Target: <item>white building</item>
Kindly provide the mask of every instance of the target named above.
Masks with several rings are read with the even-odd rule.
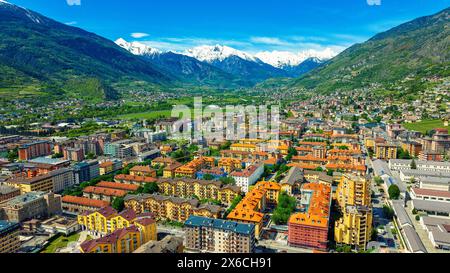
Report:
[[[234,178],[237,186],[241,187],[241,190],[246,193],[249,191],[249,187],[257,182],[264,172],[264,165],[262,164],[255,164],[257,165],[252,165],[245,169],[246,170],[239,171],[235,171],[230,174],[230,176]]]
[[[450,174],[450,162],[428,161],[418,160],[414,160],[416,164],[417,170],[427,171],[444,172],[449,172]],[[411,166],[412,160],[396,159],[392,159],[390,160],[389,161],[389,169],[394,171],[407,170],[411,169]]]

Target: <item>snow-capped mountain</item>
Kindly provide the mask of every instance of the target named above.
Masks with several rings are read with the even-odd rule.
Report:
[[[308,50],[295,53],[284,51],[274,51],[270,52],[268,51],[258,52],[255,56],[262,61],[275,67],[284,69],[286,67],[293,67],[299,65],[308,59],[314,58],[319,63],[327,60],[332,58],[338,54],[332,50],[328,48],[323,51],[312,50]]]
[[[204,45],[206,46],[200,46],[189,49],[183,52],[182,54],[192,57],[205,62],[211,63],[215,61],[223,61],[227,58],[232,56],[236,56],[244,60],[251,61],[255,62],[258,61],[255,57],[245,52],[226,46],[220,45],[210,46]]]
[[[159,50],[148,46],[142,43],[134,41],[135,42],[128,42],[122,38],[120,38],[115,41],[116,44],[132,53],[132,54],[137,55],[153,55],[162,53],[163,52]]]

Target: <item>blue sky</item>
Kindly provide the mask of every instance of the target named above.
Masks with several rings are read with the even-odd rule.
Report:
[[[127,1],[121,0],[9,0],[9,2],[34,10],[54,19],[98,34],[112,40],[121,37],[129,41],[141,41],[159,49],[179,51],[199,45],[223,44],[252,53],[275,50],[296,52],[308,49],[322,50],[328,48],[339,51],[357,42],[363,42],[375,34],[407,21],[418,17],[435,13],[450,6],[450,0],[380,0],[382,5],[369,5],[368,2],[377,0],[211,0],[131,0]]]

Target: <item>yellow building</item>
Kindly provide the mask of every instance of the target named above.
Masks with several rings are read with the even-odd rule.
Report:
[[[335,237],[335,242],[341,244],[346,244],[356,246],[360,249],[366,249],[366,244],[370,241],[371,237],[372,229],[372,211],[370,207],[364,206],[347,206],[343,211],[343,217],[335,222],[335,231],[334,229]]]
[[[203,204],[205,205],[200,205],[199,201],[195,199],[188,199],[152,194],[141,194],[137,195],[129,195],[125,197],[125,207],[133,210],[139,213],[151,212],[157,220],[169,220],[179,222],[183,222],[187,220],[190,215],[201,216],[212,218],[219,218],[222,210],[220,206],[211,205]]]
[[[267,204],[276,205],[277,205],[279,196],[281,190],[281,186],[279,183],[275,182],[265,181],[260,181],[262,182],[258,182],[255,186],[255,188],[266,191],[265,192],[266,200]]]
[[[21,244],[19,240],[19,234],[20,226],[18,223],[6,221],[1,221],[0,219],[0,253],[15,253],[19,248]]]
[[[159,192],[165,195],[186,198],[190,198],[196,195],[200,200],[205,199],[211,199],[218,200],[227,205],[231,204],[235,197],[241,193],[240,187],[229,185],[223,185],[220,181],[198,180],[186,178],[180,178],[176,179],[160,179],[158,182]]]
[[[233,151],[252,152],[255,152],[257,147],[255,144],[236,143],[235,143],[231,145],[230,148]]]
[[[220,158],[218,162],[218,167],[223,169],[226,173],[230,174],[233,171],[237,169],[241,169],[242,168],[242,164],[241,160],[234,158]]]
[[[266,193],[265,189],[259,189],[255,187],[251,190],[250,190],[237,206],[227,215],[227,219],[230,220],[245,223],[255,224],[255,237],[259,237],[260,232],[263,226],[263,221],[264,215],[261,211],[265,210],[266,204]]]
[[[347,206],[370,206],[371,202],[370,198],[371,198],[370,182],[364,177],[351,174],[344,174],[341,178],[337,187],[336,194],[336,199],[338,203],[342,210]]]
[[[149,166],[141,166],[137,165],[130,169],[130,175],[137,176],[143,176],[152,177],[156,177],[156,171]]]
[[[376,144],[375,149],[375,157],[378,159],[388,160],[391,159],[396,159],[397,157],[397,146],[393,144],[389,144],[379,143],[381,144]]]
[[[215,163],[215,159],[211,157],[199,157],[182,166],[177,168],[175,171],[175,177],[180,177],[195,178],[196,174],[196,172],[203,168],[207,167],[210,168],[214,167]]]
[[[375,142],[374,138],[365,138],[364,140],[364,144],[366,148],[372,148],[370,149],[375,150]]]
[[[22,194],[34,191],[38,191],[47,192],[53,191],[54,188],[52,176],[50,174],[46,174],[44,175],[38,176],[31,178],[19,178],[7,181],[7,185],[20,189],[21,193]]]
[[[166,178],[173,178],[175,177],[176,169],[177,169],[182,166],[182,164],[178,162],[175,162],[175,163],[168,165],[163,169],[163,177]]]
[[[91,234],[96,237],[100,237],[114,232],[117,230],[127,228],[133,225],[139,226],[139,221],[143,221],[143,219],[152,218],[147,215],[137,215],[135,211],[131,209],[125,210],[119,213],[111,207],[106,207],[94,212],[89,212],[78,215],[77,219],[79,224],[82,228],[82,230],[87,230]],[[150,238],[152,240],[156,240],[156,224],[149,226],[145,228],[145,234],[146,238]],[[149,220],[144,220],[147,222]]]
[[[147,242],[157,240],[156,224],[155,220],[148,216],[143,216],[133,220],[133,225],[116,229],[115,231],[102,237],[84,242],[79,246],[82,253],[131,253]]]

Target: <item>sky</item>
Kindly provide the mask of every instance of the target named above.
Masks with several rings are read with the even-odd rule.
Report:
[[[415,18],[436,13],[450,6],[450,0],[188,0],[40,0],[7,0],[10,2],[31,9],[60,22],[87,30],[112,40],[123,38],[128,41],[139,41],[161,50],[182,51],[196,46],[221,44],[252,53],[263,51],[287,51],[295,53],[309,49],[320,50],[330,49],[339,52],[355,43],[363,42],[374,35]]]

